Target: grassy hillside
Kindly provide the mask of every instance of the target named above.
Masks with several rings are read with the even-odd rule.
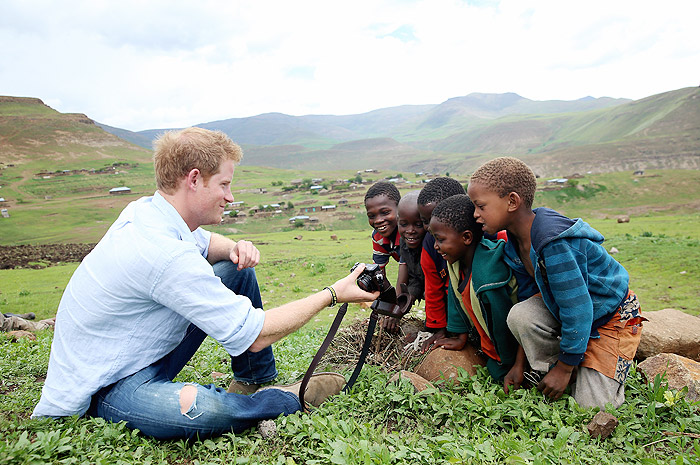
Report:
[[[661,168],[697,169],[700,165],[700,89],[688,88],[661,94],[637,101],[583,111],[571,106],[513,104],[498,113],[499,105],[476,107],[472,104],[468,107],[458,99],[452,99],[385,132],[396,144],[388,146],[385,138],[367,138],[352,143],[361,149],[348,150],[348,142],[320,149],[309,146],[293,152],[294,160],[302,167],[333,166],[362,169],[370,165],[375,168],[458,173],[470,173],[482,160],[501,155],[511,155],[525,159],[544,176],[555,176],[576,172],[598,172]],[[284,148],[278,152],[273,145],[265,147],[249,146],[250,162],[280,167],[290,152]],[[542,113],[520,114],[515,107]],[[566,112],[549,112],[557,109],[570,110]]]
[[[63,242],[96,242],[127,203],[144,195],[151,195],[155,190],[152,163],[118,165],[104,174],[93,174],[81,171],[38,177],[35,170],[28,173],[23,167],[33,164],[55,172],[64,162],[50,158],[41,158],[19,166],[0,169],[0,195],[6,199],[4,206],[9,210],[11,217],[0,222],[0,245]],[[289,170],[261,167],[239,166],[234,176],[233,191],[236,200],[246,202],[239,210],[243,213],[240,218],[228,219],[216,228],[229,233],[250,233],[296,229],[287,219],[298,214],[305,214],[301,208],[316,207],[317,224],[306,224],[301,229],[319,229],[332,230],[364,227],[363,196],[368,185],[380,179],[402,175],[405,182],[398,184],[402,192],[419,189],[425,177],[406,172],[386,171],[361,174],[364,184],[351,188],[343,181],[356,178],[356,172],[348,170],[321,171]],[[643,176],[635,176],[630,172],[595,174],[572,180],[564,189],[550,190],[545,178],[541,178],[542,190],[537,197],[537,204],[558,209],[571,216],[602,218],[625,214],[636,216],[659,213],[664,215],[697,211],[700,194],[700,173],[696,170],[647,170]],[[265,218],[254,218],[249,214],[253,208],[272,204],[283,204],[282,212]],[[330,188],[328,192],[316,195],[306,187],[294,187],[291,182],[315,179]],[[114,186],[127,186],[132,190],[130,194],[114,196],[107,192]],[[322,205],[336,205],[336,211],[320,213]],[[486,158],[474,157],[471,162],[477,166]],[[334,168],[317,161],[317,168]],[[468,176],[458,176],[462,183],[466,183]],[[347,201],[347,205],[340,205],[341,200]],[[455,154],[456,159],[465,157]]]
[[[127,142],[104,131],[84,114],[62,114],[45,105],[38,99],[0,96],[0,163],[7,165],[12,164],[29,169],[43,170],[60,163],[64,169],[98,168],[112,160],[142,162],[150,160],[150,152]]]
[[[661,168],[697,169],[700,165],[700,88],[684,88],[633,101],[605,98],[586,98],[574,101],[533,101],[514,94],[474,94],[450,99],[438,105],[402,106],[356,115],[321,115],[293,116],[275,113],[203,123],[203,127],[222,130],[245,147],[247,155],[244,164],[287,168],[291,159],[296,167],[311,169],[339,168],[357,170],[369,167],[387,170],[449,172],[463,174],[471,172],[482,160],[501,155],[512,155],[525,159],[544,176],[556,176],[576,172],[601,172]],[[160,129],[136,133],[104,127],[120,136],[147,146]]]
[[[592,139],[609,140],[618,134],[618,140],[586,147],[558,149],[543,154],[533,153],[522,156],[542,177],[543,186],[550,173],[561,176],[627,167],[630,171],[608,174],[591,174],[575,180],[565,190],[543,191],[538,201],[574,216],[602,218],[607,215],[690,212],[699,208],[693,199],[700,198],[697,169],[652,171],[637,158],[625,155],[629,147],[638,147],[641,159],[656,159],[673,166],[692,169],[699,156],[688,141],[700,141],[698,89],[685,89],[585,114],[547,115],[520,121],[511,116],[470,136],[471,143],[493,150],[509,147],[510,152],[556,129],[562,140],[569,138],[572,144]],[[100,129],[84,115],[58,113],[36,99],[1,97],[0,106],[0,196],[11,217],[0,220],[0,245],[18,244],[97,241],[128,202],[155,191],[151,152],[126,142]],[[388,138],[347,141],[325,150],[294,152],[295,147],[287,146],[286,170],[245,165],[238,168],[233,182],[236,200],[245,202],[241,217],[224,222],[219,228],[228,233],[294,230],[288,219],[307,207],[316,207],[317,224],[305,224],[302,229],[342,229],[364,227],[363,194],[370,182],[400,174],[409,182],[400,185],[402,191],[419,189],[425,176],[412,174],[419,171],[448,172],[466,182],[468,172],[492,156],[484,153],[463,154],[456,150],[437,156],[430,145],[419,147]],[[308,188],[294,188],[291,181],[317,179],[332,190],[315,196]],[[352,189],[343,181],[356,178],[356,170],[344,169],[338,157],[362,166],[364,184]],[[283,204],[282,213],[264,218],[251,218],[250,209],[271,204]],[[382,159],[401,160],[402,170],[383,169],[378,173],[364,173],[364,168],[376,168]],[[129,187],[132,193],[118,196],[108,194],[111,187]],[[337,205],[335,212],[317,213],[321,206],[337,204],[347,199],[347,206]],[[407,121],[426,110],[419,107],[407,109]],[[398,120],[394,113],[378,111],[372,117]],[[632,169],[647,168],[644,176],[631,176]],[[609,155],[611,147],[621,152],[616,158]],[[276,156],[270,146],[267,161]],[[256,159],[246,149],[245,160]],[[666,141],[663,151],[656,145]],[[507,139],[518,133],[520,138]]]
[[[83,229],[91,231],[95,228],[86,219],[104,217],[102,211],[122,204],[109,199],[110,188],[128,185],[138,192],[152,189],[152,169],[151,152],[131,144],[104,131],[84,114],[62,114],[50,108],[37,99],[9,97],[0,97],[0,197],[4,198],[3,206],[10,211],[11,218],[0,226],[3,230],[2,242],[13,242],[30,230],[33,240],[52,241],[65,236],[62,224],[74,223],[77,239],[88,239],[92,233],[82,233]],[[54,224],[50,217],[55,215],[68,218]]]

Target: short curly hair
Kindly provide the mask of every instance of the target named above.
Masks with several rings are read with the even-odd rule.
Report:
[[[401,195],[397,187],[392,183],[384,181],[379,181],[372,185],[367,191],[364,198],[364,203],[368,200],[377,196],[384,195],[390,199],[395,201],[397,206],[401,198]]]
[[[221,131],[213,131],[197,127],[192,127],[181,130],[167,131],[159,136],[154,143],[154,165],[157,188],[166,193],[171,194],[176,190],[181,179],[194,168],[199,169],[206,184],[210,177],[218,172],[222,163],[227,160],[231,160],[235,163],[239,163],[243,157],[243,153],[240,147]]]
[[[448,177],[436,177],[429,181],[425,187],[420,192],[418,199],[418,204],[422,206],[432,203],[438,204],[445,199],[451,196],[465,193],[464,187],[455,179]]]
[[[511,157],[498,157],[483,164],[473,173],[470,179],[470,183],[478,183],[495,192],[501,197],[504,197],[511,192],[517,193],[522,199],[526,208],[531,208],[533,203],[536,189],[536,177],[534,173],[525,163],[518,159]]]
[[[405,205],[410,206],[416,209],[417,202],[417,198],[420,191],[414,190],[406,193],[402,196],[399,202],[399,205]]]
[[[475,242],[480,241],[483,235],[482,226],[476,222],[474,216],[475,206],[467,194],[457,194],[443,200],[436,206],[432,214],[432,219],[435,219],[447,225],[460,234],[468,230],[472,232]]]

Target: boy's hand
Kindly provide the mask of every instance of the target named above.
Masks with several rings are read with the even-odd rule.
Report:
[[[399,319],[392,317],[386,316],[382,316],[380,323],[380,327],[387,331],[391,333],[395,333],[399,331],[400,327],[399,323]]]
[[[510,394],[510,385],[514,391],[520,388],[524,380],[524,370],[520,367],[514,365],[509,371],[506,375],[504,379],[504,390],[506,394]]]
[[[464,333],[457,336],[458,337],[441,338],[435,341],[435,346],[448,350],[454,350],[458,351],[463,349],[466,345],[467,341],[467,335],[468,334]]]
[[[445,337],[446,333],[445,329],[441,328],[434,333],[430,338],[423,342],[422,347],[421,353],[424,353],[430,350],[431,348],[437,340]]]
[[[509,386],[513,386],[513,389],[516,390],[520,388],[524,380],[524,372],[526,371],[527,361],[524,349],[519,344],[515,361],[513,366],[506,375],[504,379],[504,390],[507,395],[510,390]]]
[[[542,380],[536,388],[548,397],[554,400],[558,400],[563,394],[569,383],[572,373],[574,367],[565,363],[558,361]]]

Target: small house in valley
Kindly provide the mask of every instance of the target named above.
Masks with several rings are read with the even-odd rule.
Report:
[[[127,187],[116,187],[109,190],[109,194],[111,195],[115,195],[126,194],[131,193],[131,189]]]

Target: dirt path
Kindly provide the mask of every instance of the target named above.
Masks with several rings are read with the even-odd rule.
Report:
[[[0,246],[0,269],[28,268],[32,268],[36,269],[67,262],[79,262],[94,248],[95,244],[48,244],[40,245]]]

